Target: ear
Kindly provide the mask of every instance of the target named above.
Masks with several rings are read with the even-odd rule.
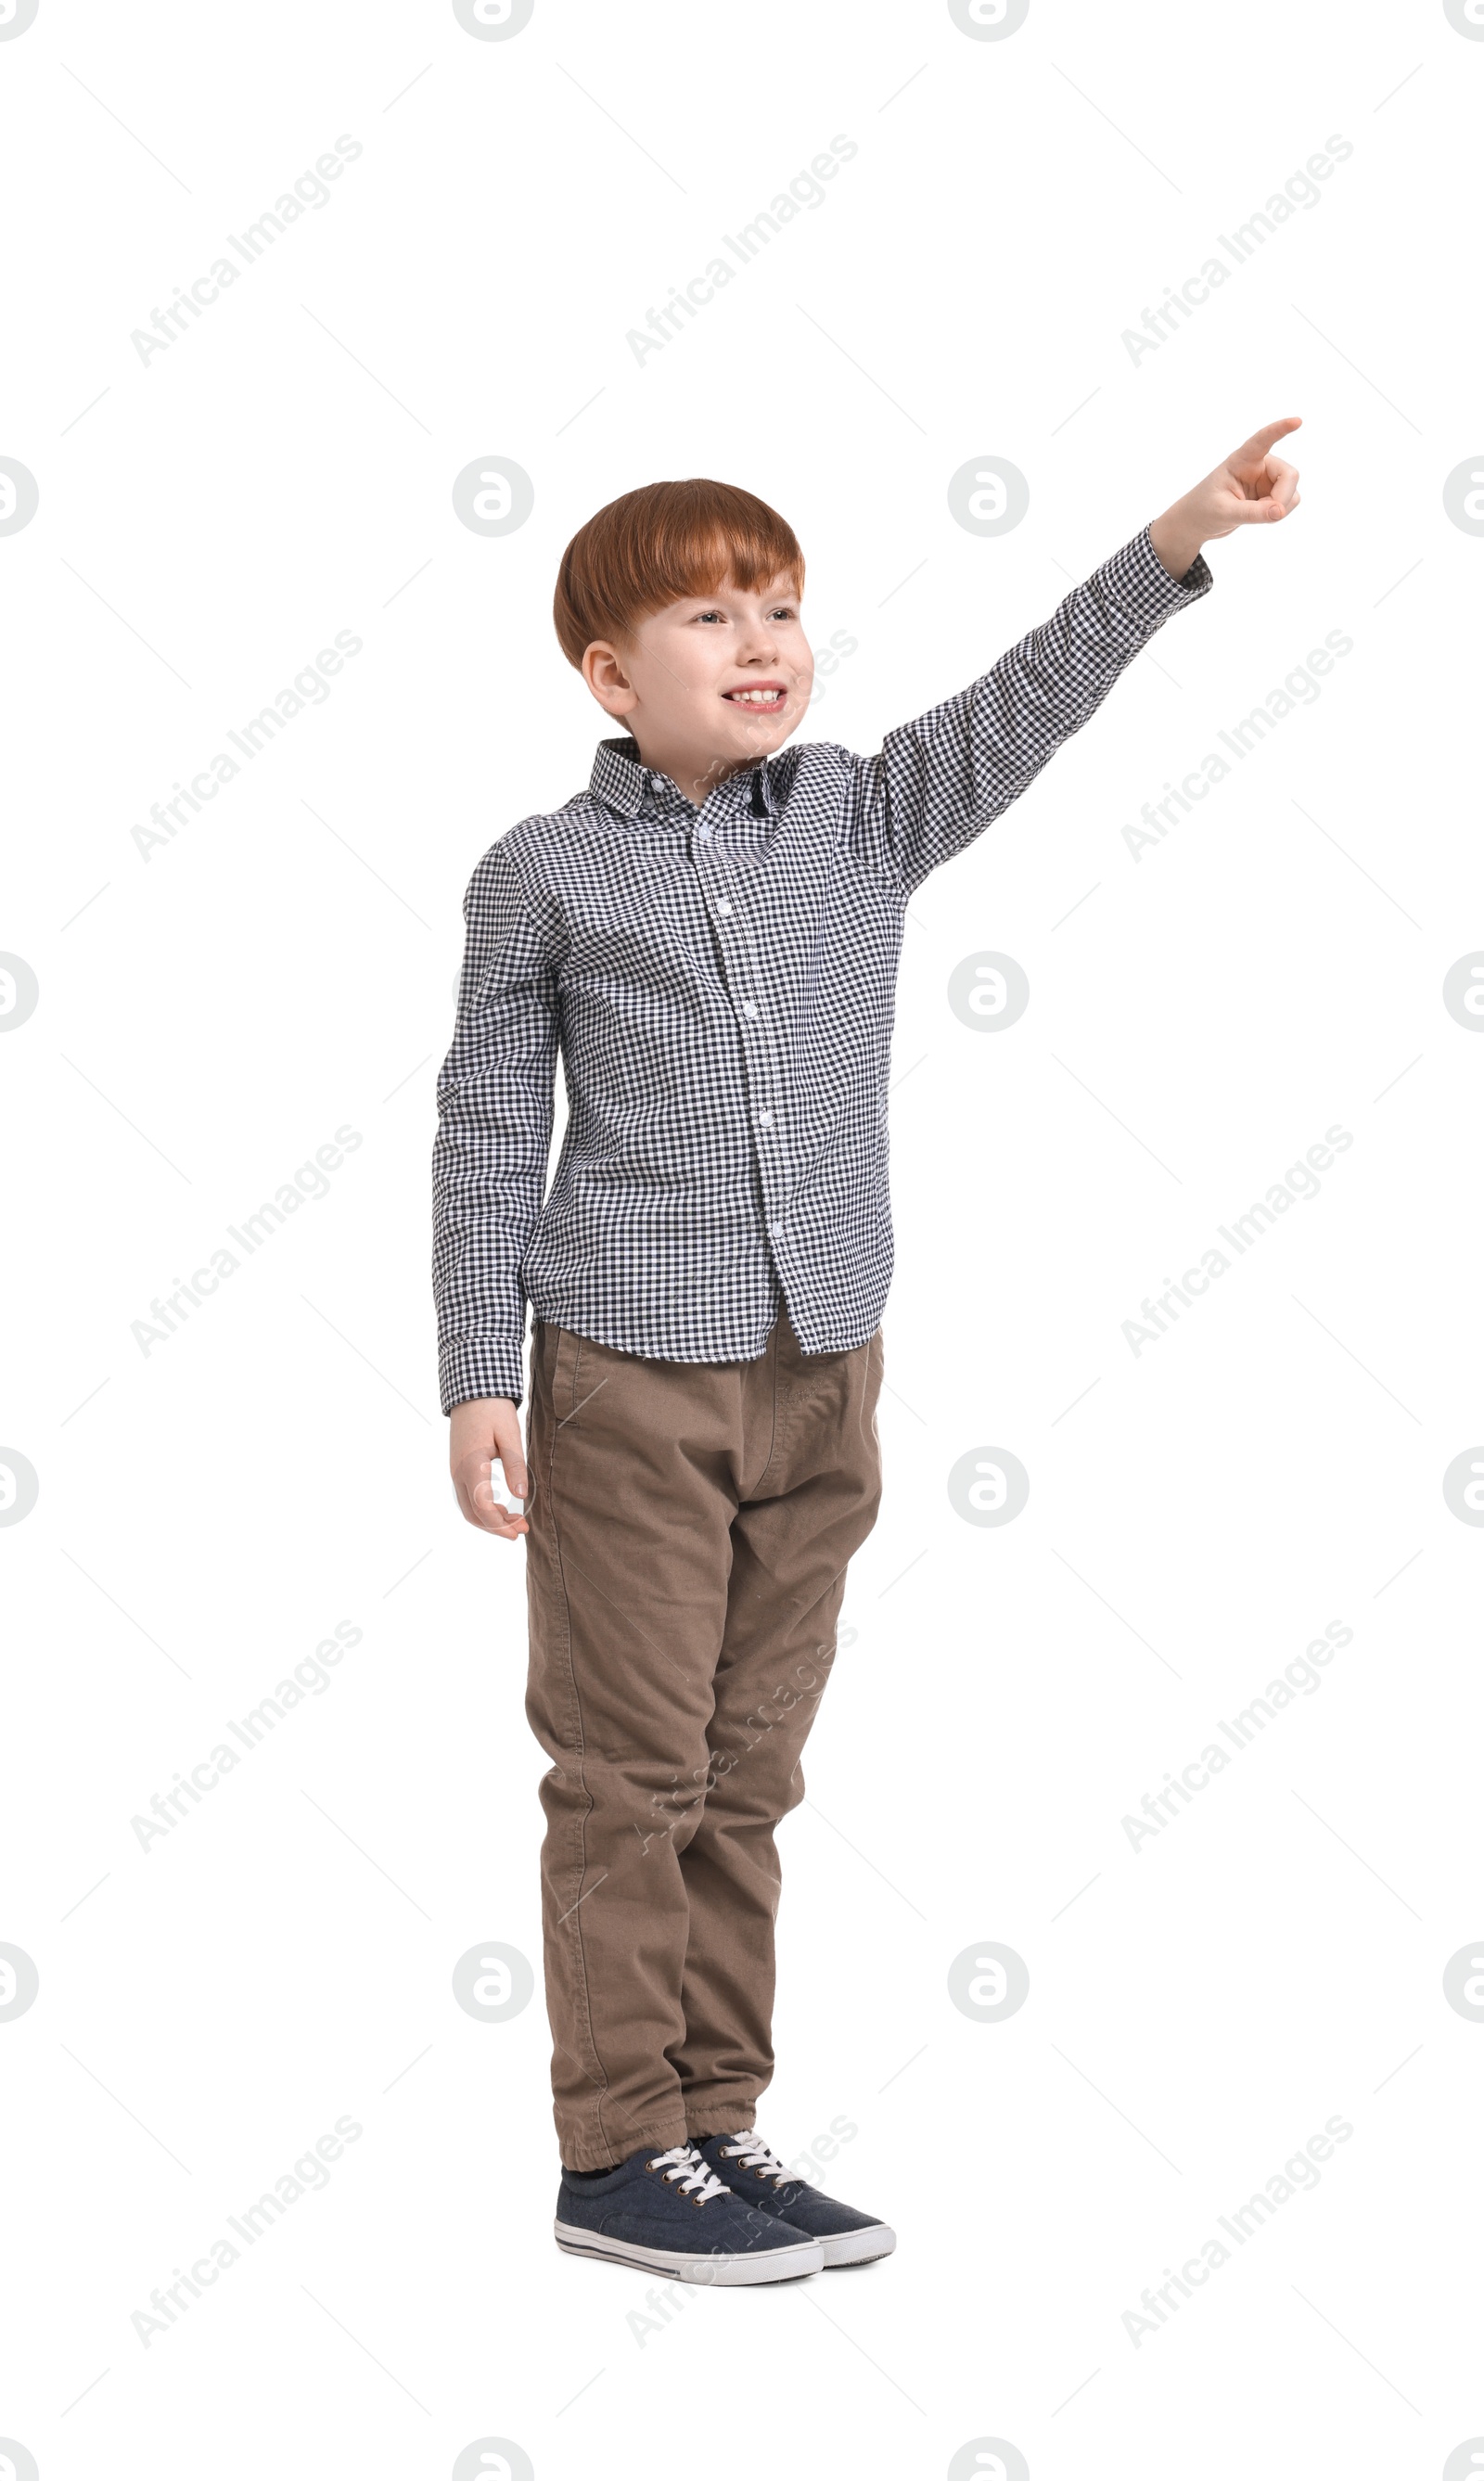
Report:
[[[581,669],[589,691],[608,714],[618,719],[630,714],[638,702],[638,693],[630,684],[619,653],[611,641],[599,640],[588,645],[584,654]]]

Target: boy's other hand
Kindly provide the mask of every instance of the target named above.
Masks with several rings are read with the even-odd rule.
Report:
[[[508,1493],[523,1502],[528,1498],[528,1476],[523,1452],[518,1407],[508,1398],[466,1400],[455,1406],[450,1417],[450,1467],[459,1509],[469,1523],[500,1538],[512,1540],[530,1530],[526,1515],[508,1510],[494,1495],[491,1468],[495,1457],[502,1462]]]
[[[1297,470],[1273,453],[1276,442],[1300,426],[1301,417],[1286,417],[1258,431],[1192,489],[1149,526],[1152,544],[1164,568],[1178,581],[1185,575],[1204,542],[1223,536],[1240,526],[1280,522],[1299,505]]]

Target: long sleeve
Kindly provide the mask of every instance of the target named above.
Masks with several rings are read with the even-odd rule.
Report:
[[[1146,527],[1064,597],[1054,613],[965,690],[922,717],[888,733],[878,756],[862,762],[864,797],[853,823],[853,841],[861,860],[915,889],[935,868],[963,850],[1024,792],[1059,746],[1092,716],[1121,673],[1170,615],[1209,592],[1213,578],[1200,555],[1182,582],[1172,580],[1156,554]]]
[[[438,1319],[441,1400],[446,1413],[457,1402],[485,1397],[522,1397],[526,1297],[520,1268],[542,1205],[551,1139],[559,1037],[555,976],[540,923],[525,898],[513,862],[499,843],[478,864],[465,898],[466,944],[455,1036],[438,1080],[439,1127],[433,1149],[434,1233],[433,1271]]]

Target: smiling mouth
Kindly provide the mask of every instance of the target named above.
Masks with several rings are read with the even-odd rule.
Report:
[[[722,693],[727,702],[738,704],[758,712],[775,711],[785,703],[788,695],[787,690],[779,685],[761,685],[755,688],[739,689]]]

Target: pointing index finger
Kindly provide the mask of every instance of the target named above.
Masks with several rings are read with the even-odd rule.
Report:
[[[1231,462],[1235,464],[1239,460],[1262,461],[1275,442],[1302,425],[1302,417],[1293,416],[1283,418],[1261,429],[1234,453]]]

